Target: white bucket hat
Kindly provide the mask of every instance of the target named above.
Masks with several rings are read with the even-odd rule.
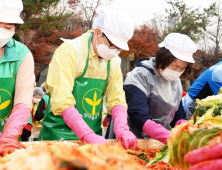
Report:
[[[128,43],[127,45],[128,40],[132,38],[134,31],[134,24],[132,20],[129,17],[122,13],[118,11],[108,11],[104,13],[103,13],[96,18],[93,24],[93,29],[100,28],[101,30],[114,45],[124,50],[129,50]]]
[[[22,19],[20,17],[20,13],[21,13],[23,9],[23,5],[22,0],[0,0],[0,22],[11,23],[18,24],[22,24],[24,23]]]
[[[197,50],[197,47],[195,43],[186,35],[178,33],[170,33],[165,37],[164,41],[159,44],[158,46],[160,47],[164,47],[170,51],[176,58],[181,60],[184,61],[191,63],[195,63],[195,62],[193,58],[193,52],[194,54]]]

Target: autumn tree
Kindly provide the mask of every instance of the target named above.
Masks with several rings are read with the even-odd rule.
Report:
[[[30,30],[36,30],[36,33],[43,36],[50,33],[53,30],[63,30],[63,29],[67,24],[67,20],[73,13],[65,11],[66,7],[65,8],[64,6],[62,11],[60,6],[59,8],[59,3],[65,0],[23,0],[24,9],[22,13],[22,17],[25,23],[21,25],[20,30],[24,33],[23,38],[25,44],[26,42],[28,37],[27,33],[28,34]]]
[[[216,11],[215,13],[216,7],[216,3],[211,4],[208,8],[204,8],[202,13],[201,11],[200,13],[200,8],[195,8],[187,6],[183,0],[166,0],[166,1],[170,6],[171,8],[165,10],[168,16],[167,16],[169,27],[168,25],[168,30],[166,30],[164,34],[166,35],[172,32],[176,32],[188,35],[190,38],[196,42],[202,38],[202,34],[206,31],[207,25],[208,27],[211,23],[211,19],[212,17],[217,15]]]
[[[155,52],[157,51],[158,47],[157,43],[158,37],[158,32],[153,28],[149,25],[143,25],[136,29],[135,29],[133,37],[129,41],[128,43],[129,47],[129,51],[122,51],[120,54],[120,56],[127,57],[131,54],[135,54],[134,55],[137,59],[153,57],[155,56]]]
[[[85,18],[89,24],[89,29],[93,28],[92,27],[93,21],[96,16],[101,12],[100,10],[102,6],[106,6],[110,4],[113,0],[68,0],[68,3],[73,10],[77,11],[79,7],[81,13]]]
[[[64,29],[69,25],[68,18],[74,13],[67,10],[68,8],[67,0],[23,0],[24,9],[21,16],[24,22],[17,31],[17,39],[20,38],[21,42],[28,46],[32,53],[34,57],[35,65],[35,74],[38,82],[39,75],[42,69],[43,69],[49,64],[51,60],[51,56],[54,51],[62,42],[60,39],[61,37],[68,38],[75,38],[76,36],[80,36],[72,32],[68,32]]]

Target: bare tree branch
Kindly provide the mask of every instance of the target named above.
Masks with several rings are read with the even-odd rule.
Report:
[[[114,0],[68,0],[68,2],[71,8],[74,8],[79,7],[89,24],[90,29],[92,26],[93,21],[96,16],[97,16],[99,12],[99,8],[100,8],[105,5],[108,4],[109,4]]]

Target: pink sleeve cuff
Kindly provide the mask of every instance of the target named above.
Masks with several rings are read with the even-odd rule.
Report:
[[[22,134],[23,127],[24,128],[27,124],[28,120],[30,116],[30,110],[27,105],[23,103],[18,103],[20,104],[17,104],[13,107],[12,112],[7,121],[3,130],[2,136],[15,136],[17,137]]]
[[[117,134],[121,132],[123,130],[129,130],[129,128],[127,122],[127,111],[125,106],[121,105],[115,105],[117,106],[113,107],[111,113],[112,111],[112,116],[114,123],[114,133],[118,136]]]
[[[111,111],[112,115],[112,117],[114,117],[115,118],[117,114],[118,114],[120,110],[122,111],[124,115],[127,115],[127,111],[125,106],[121,105],[117,105],[113,107]]]
[[[73,113],[77,112],[78,114],[78,110],[73,106],[71,106],[69,107],[63,111],[61,115],[62,117],[67,116],[68,116],[72,113]]]
[[[82,116],[74,106],[70,106],[70,107],[63,111],[61,115],[66,123],[73,131],[77,136],[78,138],[82,140],[82,138],[86,135],[93,133],[95,133],[92,130],[83,119]]]
[[[167,139],[168,139],[170,135],[170,131],[168,130],[160,124],[158,124],[151,120],[147,120],[144,125],[143,128],[143,132],[147,134],[150,137],[154,139],[158,140],[163,143],[166,144],[167,144]]]
[[[66,123],[69,125],[72,125],[73,123],[74,122],[78,119],[80,118],[81,120],[82,116],[83,115],[80,115],[78,111],[74,106],[71,106],[69,107],[63,111],[61,115]]]
[[[180,119],[182,120],[178,120],[175,125],[179,125],[186,122],[188,120]]]

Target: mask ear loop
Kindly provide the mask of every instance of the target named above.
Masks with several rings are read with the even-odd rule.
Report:
[[[15,44],[15,40],[13,38],[13,45],[10,47],[7,46],[7,44],[5,45],[9,48],[15,47],[14,46]]]

